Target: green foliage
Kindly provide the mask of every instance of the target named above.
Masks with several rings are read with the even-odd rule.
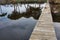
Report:
[[[26,2],[24,1],[29,2],[47,2],[47,0],[2,0],[2,2],[0,2],[0,4],[4,4],[13,3],[13,1],[18,2],[16,3],[21,2]]]

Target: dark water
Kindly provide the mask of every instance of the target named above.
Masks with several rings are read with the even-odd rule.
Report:
[[[56,34],[57,40],[60,40],[60,4],[53,4],[52,7],[52,17],[54,22],[54,26]]]
[[[35,4],[30,4],[30,6],[32,6],[32,7],[27,7],[27,5],[24,6],[23,4],[22,5],[18,4],[18,5],[15,5],[15,7],[16,7],[14,11],[14,5],[11,4],[11,5],[0,5],[0,40],[29,40],[29,38],[36,24],[38,19],[41,13],[41,9],[39,8],[39,5],[37,4],[36,5]],[[28,9],[25,9],[28,8]],[[26,6],[26,8],[25,7]],[[36,8],[35,7],[36,6]],[[35,6],[34,5],[35,5]],[[37,5],[37,6],[36,6]],[[17,6],[17,7],[16,7]]]
[[[60,23],[58,22],[54,22],[54,26],[56,34],[57,40],[60,40]]]

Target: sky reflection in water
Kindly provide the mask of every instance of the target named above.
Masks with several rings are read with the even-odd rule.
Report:
[[[36,19],[34,17],[37,17],[38,15],[35,14],[32,14],[33,16],[28,17],[27,19],[26,17],[23,16],[20,18],[16,20],[12,20],[12,19],[10,19],[7,17],[9,14],[12,14],[12,11],[14,10],[14,6],[13,5],[5,5],[5,6],[1,5],[1,8],[2,8],[2,13],[7,13],[8,14],[2,17],[0,17],[0,40],[28,40],[31,34],[32,31],[34,29],[34,26],[35,26],[36,22],[37,22],[38,18]],[[24,7],[24,5],[22,5],[22,7],[19,7],[21,13],[26,12],[26,8]],[[33,3],[32,5],[31,4],[28,4],[34,7]],[[41,7],[44,6],[45,4],[42,5]],[[17,11],[19,12],[18,8],[17,8]],[[38,4],[37,4],[37,7],[38,7]],[[0,14],[1,14],[1,11],[0,11]],[[19,6],[19,5],[18,6]],[[27,6],[26,6],[27,7]],[[39,14],[39,13],[38,13]],[[35,16],[34,16],[35,15]]]

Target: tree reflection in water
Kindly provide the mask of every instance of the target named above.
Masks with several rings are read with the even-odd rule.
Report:
[[[57,4],[53,4],[52,6],[51,4],[52,12],[51,10],[52,14],[53,20],[55,22],[60,22],[60,4],[56,5]]]
[[[60,13],[52,13],[53,21],[56,22],[60,22]]]
[[[0,17],[2,17],[6,15],[7,15],[7,13],[3,13],[2,10],[2,9],[0,4]]]
[[[8,18],[13,19],[15,20],[20,18],[21,16],[19,12],[15,11],[13,11],[12,14],[10,14],[9,13]]]
[[[38,19],[41,13],[41,11],[40,7],[35,8],[30,6],[27,10],[26,12],[21,13],[14,10],[11,15],[10,13],[8,16],[8,18],[12,20],[16,20],[22,17],[29,18],[29,17],[33,17],[34,19]]]
[[[8,14],[6,13],[2,13],[1,15],[0,13],[0,17],[6,16]]]

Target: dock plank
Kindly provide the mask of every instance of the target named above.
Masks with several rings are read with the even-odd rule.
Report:
[[[41,14],[41,16],[40,16],[38,21],[34,29],[30,38],[30,40],[57,40],[54,27],[53,24],[53,20],[52,19],[50,7],[49,3],[46,3],[45,7],[46,6],[46,8],[44,8],[44,9]]]

